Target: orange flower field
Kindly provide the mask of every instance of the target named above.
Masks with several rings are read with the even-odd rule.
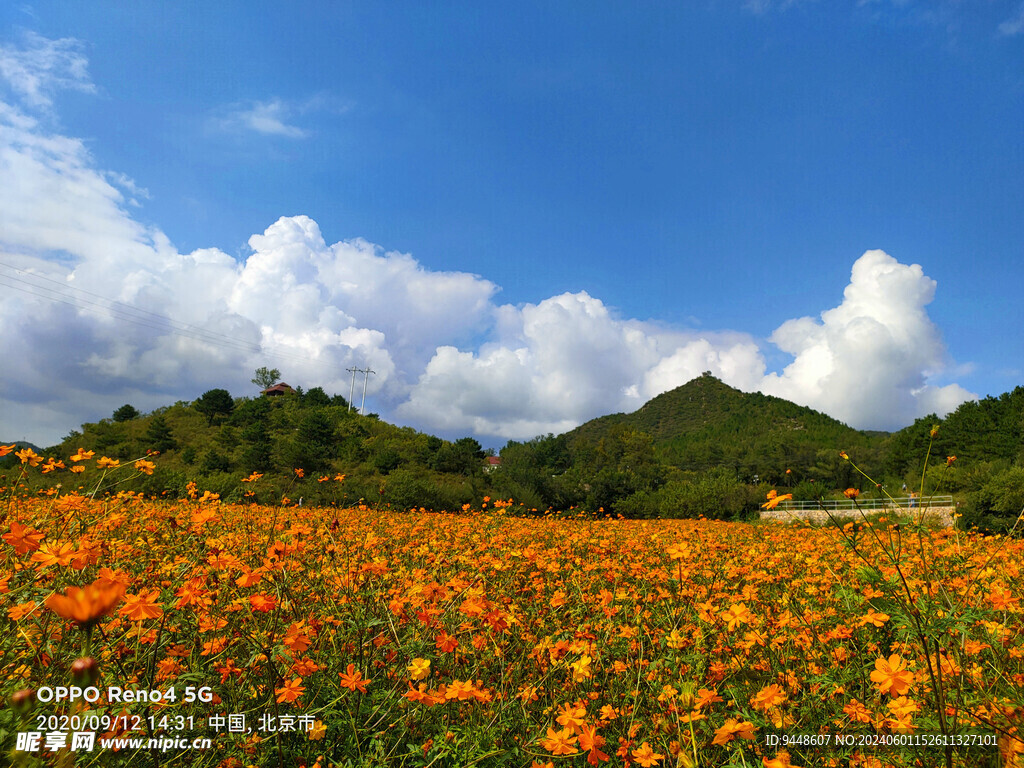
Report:
[[[155,501],[127,493],[94,499],[78,493],[23,496],[6,489],[0,568],[2,611],[3,754],[15,765],[362,766],[1024,766],[1024,644],[1021,607],[1024,543],[1016,539],[880,525],[840,528],[670,520],[640,521],[519,515],[505,502],[453,514],[284,506],[228,505],[194,491],[183,501]],[[95,733],[93,748],[75,747],[73,733]]]

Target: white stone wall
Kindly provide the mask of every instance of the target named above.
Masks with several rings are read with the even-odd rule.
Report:
[[[760,515],[761,520],[773,520],[781,522],[807,521],[817,524],[828,524],[830,520],[829,513],[836,519],[860,519],[860,513],[857,509],[825,510],[818,509],[804,510],[786,510],[778,507],[771,510],[761,510]],[[933,506],[924,509],[926,520],[934,520],[944,527],[952,527],[955,507],[945,507]],[[866,510],[865,514],[873,516],[886,510]],[[914,510],[915,516],[920,515],[921,509]],[[903,510],[905,514],[911,510]]]

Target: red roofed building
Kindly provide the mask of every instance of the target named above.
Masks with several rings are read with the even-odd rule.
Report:
[[[262,391],[262,394],[269,397],[280,396],[294,392],[293,388],[282,382]]]

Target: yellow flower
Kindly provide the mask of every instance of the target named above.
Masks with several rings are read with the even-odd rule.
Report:
[[[152,462],[140,459],[134,463],[134,467],[143,474],[152,475],[155,469],[156,465]]]
[[[307,732],[307,738],[310,740],[317,741],[321,740],[325,737],[327,730],[326,725],[319,719],[314,721],[313,725]]]
[[[422,658],[414,658],[408,666],[410,677],[414,680],[419,680],[423,679],[429,675],[431,664],[430,660]]]
[[[765,509],[775,509],[781,502],[793,499],[792,493],[779,495],[774,490],[768,493],[768,501],[760,506]]]
[[[907,669],[905,661],[897,654],[892,654],[888,660],[882,658],[876,659],[875,670],[870,675],[871,680],[875,683],[880,693],[889,695],[894,698],[901,696],[907,693],[913,682],[913,673]]]
[[[37,454],[30,448],[26,448],[22,450],[14,453],[20,460],[22,464],[28,464],[32,467],[37,467],[41,460],[43,458]]]

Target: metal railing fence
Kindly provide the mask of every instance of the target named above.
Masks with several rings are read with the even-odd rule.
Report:
[[[899,509],[906,510],[929,507],[953,507],[954,503],[951,494],[941,496],[878,498],[860,499],[847,499],[812,501],[799,501],[787,500],[779,503],[778,509],[790,511],[815,510],[821,509],[830,510],[882,510]]]

